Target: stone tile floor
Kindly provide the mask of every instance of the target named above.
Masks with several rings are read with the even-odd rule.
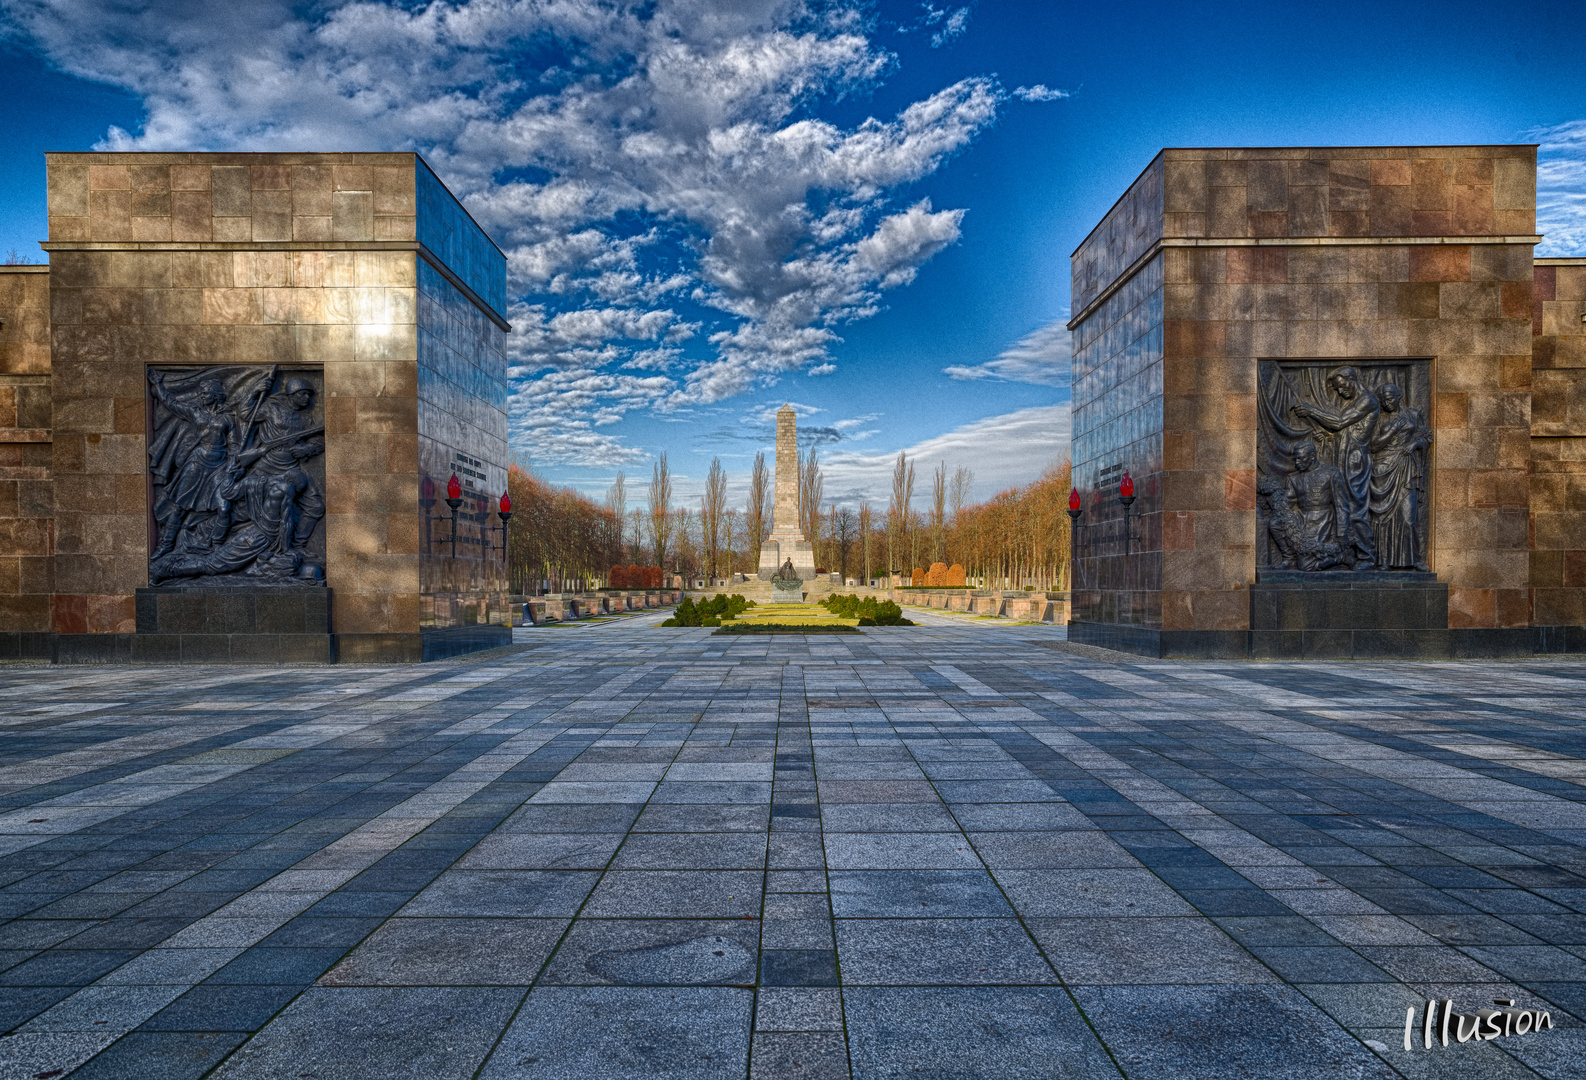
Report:
[[[1272,664],[1121,662],[1068,652],[1059,629],[945,622],[844,637],[713,638],[704,630],[646,628],[645,618],[528,633],[509,651],[417,668],[0,668],[0,1078],[302,1078],[1259,1077],[1582,1077],[1586,1070],[1586,662]],[[1551,1010],[1554,1031],[1404,1052],[1404,1010],[1431,996],[1473,1009],[1501,996]]]

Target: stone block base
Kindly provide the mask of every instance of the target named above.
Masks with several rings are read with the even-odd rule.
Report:
[[[759,558],[757,575],[760,580],[769,581],[786,560],[791,559],[795,570],[803,581],[809,581],[815,578],[815,566],[813,556],[813,546],[810,542],[799,539],[784,538],[763,540]]]
[[[1445,630],[1448,626],[1448,586],[1429,573],[1327,572],[1317,573],[1279,572],[1258,574],[1257,582],[1250,587],[1250,627],[1253,632],[1279,631],[1312,633],[1325,632],[1380,632]]]
[[[138,635],[329,635],[332,630],[331,611],[332,589],[317,587],[313,588],[201,589],[142,588],[135,590],[136,626]]]
[[[490,625],[462,627],[421,633],[369,634],[294,633],[140,632],[132,634],[90,634],[0,633],[0,661],[35,661],[65,664],[183,664],[190,663],[291,665],[302,664],[402,664],[436,660],[511,644],[511,627]],[[196,617],[191,608],[172,614],[172,619]],[[144,614],[143,598],[139,597],[139,616]]]
[[[771,603],[804,603],[804,591],[801,583],[790,583],[786,585],[773,581],[771,591]]]
[[[336,662],[336,640],[330,634],[217,634],[142,633],[136,634],[54,634],[50,661],[61,664],[177,664],[181,663],[292,664],[326,664]]]
[[[431,661],[512,644],[511,627],[496,625],[476,625],[426,631],[421,633],[421,661]]]
[[[1192,631],[1164,631],[1142,627],[1086,622],[1070,622],[1068,640],[1150,658],[1219,660],[1422,659],[1480,659],[1521,658],[1545,654],[1586,652],[1586,627],[1563,626],[1508,628],[1437,628]]]

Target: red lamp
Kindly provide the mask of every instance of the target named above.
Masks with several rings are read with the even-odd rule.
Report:
[[[507,558],[508,525],[513,513],[511,500],[508,492],[504,491],[500,497],[498,515],[501,522],[499,528],[502,533],[502,551],[503,559]]]
[[[1082,500],[1076,488],[1072,488],[1068,501],[1068,508],[1067,512],[1073,522],[1077,524],[1082,512]]]
[[[460,506],[462,499],[462,488],[457,475],[453,471],[447,485],[447,495],[446,502],[454,511]]]
[[[1134,498],[1134,483],[1128,471],[1126,469],[1119,486],[1119,495],[1121,500],[1125,500],[1125,505]]]

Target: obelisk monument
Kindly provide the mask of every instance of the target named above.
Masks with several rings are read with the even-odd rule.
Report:
[[[801,579],[810,581],[815,575],[813,547],[802,531],[799,510],[799,458],[796,415],[790,404],[786,404],[777,412],[777,431],[775,451],[775,478],[773,531],[762,543],[758,565],[758,578],[768,581],[784,562],[790,558]]]

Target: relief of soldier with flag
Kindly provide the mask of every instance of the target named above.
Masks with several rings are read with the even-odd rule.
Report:
[[[253,365],[199,368],[149,368],[152,421],[149,455],[155,537],[150,559],[150,585],[187,581],[208,585],[323,585],[324,537],[319,527],[326,511],[318,460],[325,450],[316,372]]]

